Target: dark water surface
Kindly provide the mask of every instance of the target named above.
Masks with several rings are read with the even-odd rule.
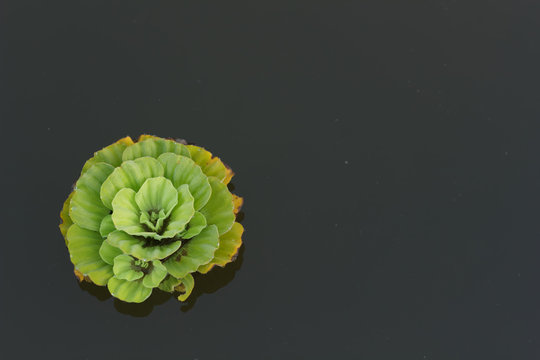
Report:
[[[539,359],[540,351],[540,2],[534,1],[188,1],[69,1],[0,1],[0,93],[2,241],[0,248],[0,352],[5,359],[401,359]],[[244,247],[236,263],[197,279],[193,296],[184,305],[168,295],[153,295],[149,303],[138,307],[116,301],[102,289],[77,282],[58,226],[60,208],[81,168],[93,152],[123,136],[145,133],[187,139],[215,152],[236,171],[235,192],[244,197]]]

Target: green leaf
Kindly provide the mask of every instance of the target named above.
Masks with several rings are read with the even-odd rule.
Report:
[[[242,225],[236,222],[235,222],[230,230],[226,233],[220,236],[219,241],[219,246],[215,253],[211,262],[207,264],[203,265],[198,268],[198,272],[205,274],[216,265],[223,267],[228,263],[232,262],[242,244],[242,236],[244,229]]]
[[[206,218],[199,212],[195,212],[193,216],[190,221],[186,227],[186,230],[179,234],[182,239],[190,239],[195,236],[199,234],[207,225]]]
[[[139,303],[144,301],[152,294],[152,289],[147,288],[143,285],[142,280],[129,281],[116,278],[117,277],[113,277],[108,281],[107,285],[110,292],[113,296],[121,300],[126,302]]]
[[[139,209],[146,212],[163,210],[165,212],[165,216],[168,216],[178,202],[178,192],[170,180],[162,177],[153,178],[147,179],[136,194],[135,196],[135,200],[138,205]]]
[[[227,167],[218,157],[212,157],[212,153],[201,147],[193,145],[186,145],[194,162],[198,164],[206,175],[215,177],[225,184],[229,183],[234,174],[232,170]]]
[[[106,241],[103,241],[99,250],[99,254],[103,260],[104,261],[109,264],[112,265],[114,264],[114,258],[119,255],[123,252],[118,248],[111,245]]]
[[[123,162],[120,167],[115,168],[111,175],[104,181],[100,191],[100,196],[103,203],[107,208],[112,209],[112,201],[118,192],[122,189],[129,188],[137,192],[148,178],[163,176],[163,167],[156,159],[149,157],[136,158],[138,159]]]
[[[179,285],[182,281],[182,279],[178,279],[168,274],[164,279],[159,285],[159,289],[166,292],[173,292],[175,287]]]
[[[144,276],[143,281],[143,285],[149,288],[153,288],[157,287],[167,274],[167,270],[165,266],[158,260],[154,260],[152,263],[152,268],[150,272]]]
[[[235,216],[233,209],[234,208],[232,195],[229,191],[226,185],[222,183],[217,179],[213,177],[209,177],[208,179],[212,188],[212,195],[208,202],[200,211],[205,216],[206,220],[209,225],[215,224],[217,227],[220,235],[223,234],[229,230],[234,222]]]
[[[118,192],[112,202],[113,211],[112,216],[112,220],[116,228],[132,235],[150,236],[154,233],[146,231],[140,221],[140,210],[135,200],[136,196],[136,192],[129,188],[124,188]]]
[[[102,286],[106,284],[109,278],[113,275],[112,266],[103,261],[99,253],[100,248],[103,240],[99,233],[82,228],[74,223],[69,229],[67,233],[68,243],[68,248],[71,260],[74,265],[76,270],[80,271],[84,276],[88,276],[95,284]]]
[[[169,218],[169,222],[162,236],[164,238],[171,238],[175,236],[185,229],[186,224],[188,224],[190,220],[193,216],[195,212],[194,205],[194,199],[190,192],[187,184],[183,184],[178,189],[178,204],[172,211]]]
[[[123,161],[132,160],[146,156],[155,158],[164,153],[172,153],[189,157],[190,156],[189,151],[186,146],[175,141],[155,137],[140,141],[126,149],[123,154]]]
[[[168,218],[167,217],[164,210],[160,210],[156,215],[153,211],[150,215],[146,212],[142,212],[139,220],[141,224],[145,225],[153,232],[157,232],[162,229],[164,221]],[[155,225],[152,221],[157,214],[157,218]]]
[[[69,228],[73,223],[73,222],[69,216],[69,208],[71,200],[73,196],[74,192],[71,192],[68,197],[65,201],[62,209],[60,215],[62,222],[59,226],[60,230],[65,240],[67,246],[67,239],[66,235]]]
[[[178,300],[181,301],[185,301],[190,295],[194,287],[194,279],[192,275],[191,274],[187,274],[182,280],[182,282],[180,286],[178,286],[175,290],[182,292],[182,294],[178,296]]]
[[[125,253],[140,259],[147,261],[159,259],[162,259],[172,254],[179,249],[181,245],[181,241],[174,241],[170,243],[150,246],[148,241],[136,238],[122,231],[117,230],[109,234],[106,241],[111,245],[120,248]]]
[[[128,255],[122,254],[115,257],[114,260],[113,270],[115,277],[119,279],[131,281],[136,280],[142,278],[145,274],[141,271],[133,269],[134,259]]]
[[[105,163],[97,163],[88,169],[79,179],[76,184],[73,197],[70,204],[69,214],[72,221],[81,227],[89,230],[98,231],[103,217],[107,215],[109,211],[102,203],[100,197],[100,188],[102,184],[113,171],[113,166]]]
[[[107,237],[108,234],[113,231],[116,230],[114,224],[112,220],[112,216],[110,215],[106,215],[102,220],[100,226],[99,231],[102,237]]]
[[[197,270],[202,265],[209,263],[212,259],[216,250],[219,245],[219,237],[217,227],[214,225],[210,225],[201,232],[201,233],[190,240],[175,254],[167,260],[166,260],[164,264],[171,275],[177,278],[183,278],[188,274]]]
[[[194,204],[195,210],[198,210],[206,204],[211,195],[211,188],[206,175],[202,171],[200,167],[194,162],[190,158],[170,153],[164,153],[158,157],[158,160],[162,165],[164,169],[164,176],[172,181],[173,185],[177,188],[184,184],[188,184],[190,192],[194,198]]]
[[[81,175],[89,169],[89,168],[97,163],[102,162],[112,165],[114,168],[120,165],[122,161],[122,154],[126,148],[133,144],[133,140],[128,136],[128,137],[123,138],[112,144],[95,153],[93,157],[86,162],[83,168]]]

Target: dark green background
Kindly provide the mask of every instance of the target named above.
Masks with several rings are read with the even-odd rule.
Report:
[[[0,80],[2,244],[0,248],[0,351],[6,359],[382,359],[526,359],[540,358],[540,67],[540,3],[536,1],[429,1],[375,0],[353,1],[4,1],[0,2]],[[235,192],[245,197],[245,247],[237,263],[197,281],[193,299],[183,306],[173,298],[154,296],[149,306],[136,307],[119,304],[102,292],[77,284],[58,226],[60,208],[87,157],[121,137],[143,133],[188,139],[215,152],[236,171]]]

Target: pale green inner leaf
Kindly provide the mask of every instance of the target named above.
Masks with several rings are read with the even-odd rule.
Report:
[[[135,200],[136,196],[136,192],[129,188],[124,188],[117,193],[112,203],[113,211],[112,216],[112,220],[116,228],[132,235],[151,236],[153,233],[146,230],[140,222],[140,210]]]
[[[169,221],[162,235],[163,238],[171,238],[183,231],[193,216],[195,212],[194,205],[194,199],[190,192],[187,184],[183,184],[178,189],[178,204],[172,211],[169,217]]]
[[[153,288],[157,287],[167,274],[167,270],[165,266],[158,260],[154,260],[152,263],[152,268],[150,273],[146,274],[143,280],[143,285],[149,288]]]
[[[104,261],[109,264],[112,265],[114,264],[114,258],[119,255],[122,254],[122,250],[109,244],[107,241],[103,241],[99,250],[99,254]]]
[[[186,226],[186,230],[180,233],[180,237],[184,239],[190,239],[195,236],[199,234],[207,225],[205,216],[199,212],[195,212],[189,223]]]
[[[100,226],[99,231],[102,237],[107,237],[108,234],[116,229],[111,215],[109,214],[102,219]]]
[[[112,209],[112,202],[117,193],[122,189],[129,188],[135,191],[138,191],[145,181],[150,178],[163,176],[164,170],[162,165],[155,159],[151,157],[142,157],[134,160],[126,161],[119,167],[117,167],[103,183],[101,187],[100,194],[101,199],[104,205],[110,209]]]
[[[113,270],[115,277],[119,279],[131,281],[136,280],[143,277],[144,275],[143,271],[136,269],[134,262],[135,261],[130,255],[122,254],[115,257],[114,260]]]
[[[110,292],[113,296],[123,301],[128,302],[138,303],[142,302],[148,298],[152,294],[152,289],[148,288],[143,285],[142,280],[129,281],[116,278],[117,277],[113,277],[108,281],[107,285]]]
[[[183,278],[189,273],[191,273],[197,270],[199,266],[209,263],[212,259],[216,250],[219,245],[219,236],[217,228],[215,225],[210,225],[203,230],[200,234],[194,237],[184,246],[164,263],[169,273],[176,278]]]
[[[134,237],[122,231],[117,230],[109,234],[106,241],[111,245],[120,248],[125,253],[146,261],[162,259],[172,254],[181,247],[181,240],[150,246],[148,246],[148,241],[143,239]]]
[[[153,178],[147,179],[136,194],[135,200],[140,210],[146,212],[158,212],[163,209],[167,217],[178,202],[178,192],[170,180],[162,177]]]

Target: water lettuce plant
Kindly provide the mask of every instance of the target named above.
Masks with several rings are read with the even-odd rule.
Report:
[[[78,278],[101,286],[107,286],[112,296],[126,302],[144,302],[155,289],[177,294],[180,301],[187,299],[194,287],[194,272],[205,274],[217,265],[222,267],[235,259],[242,242],[243,226],[234,220],[244,200],[231,193],[227,186],[234,174],[222,161],[203,148],[149,135],[141,135],[136,143],[128,136],[96,152],[85,164],[72,192],[65,202],[60,215],[62,220],[60,227]]]

